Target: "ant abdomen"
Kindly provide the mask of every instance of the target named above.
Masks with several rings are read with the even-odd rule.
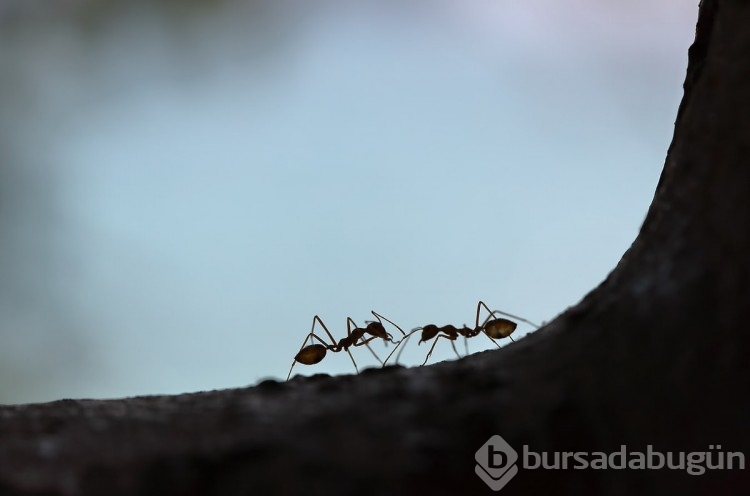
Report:
[[[491,339],[499,339],[509,337],[517,329],[517,323],[504,318],[499,318],[485,322],[483,330]]]
[[[295,361],[305,365],[311,365],[319,363],[326,355],[326,347],[320,344],[312,344],[301,349],[294,358]]]

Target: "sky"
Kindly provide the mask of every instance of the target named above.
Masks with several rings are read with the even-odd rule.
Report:
[[[22,24],[0,35],[0,60],[14,68],[3,81],[2,104],[11,110],[0,122],[0,133],[10,159],[4,191],[14,217],[1,218],[4,282],[0,282],[0,402],[10,403],[174,393],[247,386],[267,378],[284,379],[317,314],[337,339],[345,336],[347,316],[362,326],[374,309],[407,330],[427,324],[473,325],[477,301],[541,324],[573,305],[607,276],[636,236],[654,192],[672,134],[697,13],[697,4],[669,0],[619,3],[537,0],[518,2],[444,0],[403,4],[386,2],[291,4],[256,10],[238,1],[184,16],[133,8],[109,13],[97,28],[60,18]],[[296,365],[294,374],[349,374],[355,371],[346,353],[329,353],[319,365]],[[429,348],[413,339],[404,348],[401,364],[419,366]],[[439,341],[430,362],[456,358],[447,341]],[[365,349],[352,350],[360,369],[378,364]],[[467,342],[471,353],[495,347],[479,335]],[[534,328],[522,323],[514,335],[517,339]],[[382,358],[391,350],[378,343],[373,348]]]

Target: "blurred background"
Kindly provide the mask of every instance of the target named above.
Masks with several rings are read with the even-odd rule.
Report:
[[[697,16],[697,1],[641,0],[626,2],[530,0],[328,1],[23,1],[0,3],[0,403],[15,403],[86,397],[102,398],[247,386],[265,378],[284,379],[317,313],[337,339],[345,336],[347,315],[362,325],[375,309],[407,330],[429,323],[473,326],[477,301],[540,323],[552,319],[604,279],[634,239],[650,203],[671,137]],[[317,366],[296,365],[294,374],[355,372],[346,353],[330,354]],[[400,361],[407,366],[421,363],[429,347],[411,339]],[[352,351],[360,369],[378,364],[363,347]],[[440,340],[431,361],[455,358],[448,342]],[[482,335],[469,340],[470,353],[495,347]],[[389,350],[379,343],[373,349],[383,358]],[[534,329],[522,323],[516,337]]]

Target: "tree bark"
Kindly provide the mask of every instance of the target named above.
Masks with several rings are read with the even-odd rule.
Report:
[[[750,351],[750,64],[750,2],[735,0],[703,0],[672,142],[653,202],[638,237],[608,278],[582,300],[544,328],[500,350],[476,354],[457,361],[418,368],[390,367],[353,376],[296,378],[286,384],[270,380],[246,389],[104,401],[60,401],[46,404],[0,407],[0,494],[76,495],[423,494],[490,494],[490,490],[475,473],[475,453],[492,435],[501,435],[516,451],[614,453],[626,445],[627,452],[712,452],[714,465],[721,451],[750,454],[750,375],[746,364]],[[501,494],[750,494],[750,470],[708,470],[702,475],[691,475],[687,469],[635,470],[574,470],[521,468]]]

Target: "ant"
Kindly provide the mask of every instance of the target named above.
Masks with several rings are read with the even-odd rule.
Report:
[[[507,337],[514,341],[511,335],[517,327],[517,323],[509,319],[495,316],[495,314],[504,315],[538,328],[539,326],[523,318],[497,310],[493,311],[483,302],[479,301],[476,314],[475,325],[473,329],[466,326],[459,328],[449,324],[441,327],[431,324],[415,328],[397,343],[397,348],[416,332],[421,331],[422,335],[418,344],[435,339],[422,365],[426,364],[434,349],[439,338],[445,338],[449,341],[458,358],[461,358],[453,342],[460,336],[464,336],[466,351],[468,355],[467,339],[484,333],[499,349],[500,345],[494,340]],[[489,314],[480,326],[479,317],[482,306],[486,309]],[[396,349],[394,349],[385,360],[386,364]],[[403,349],[398,354],[396,358],[397,364]]]
[[[392,335],[386,331],[381,318],[394,326],[405,336],[404,331],[396,324],[378,313],[370,311],[378,321],[366,321],[366,327],[362,328],[358,327],[351,317],[347,317],[347,336],[337,342],[318,315],[313,316],[312,328],[295,357],[290,368],[287,380],[291,377],[293,367],[298,362],[305,365],[311,365],[319,363],[326,355],[327,351],[338,352],[343,350],[347,352],[357,372],[358,368],[349,348],[365,345],[380,363],[385,364],[372,349],[368,343],[373,340],[379,338],[398,345],[401,341],[394,341]],[[330,345],[313,332],[317,321],[322,326],[330,341]],[[320,342],[305,346],[308,341],[314,339]],[[365,338],[365,334],[370,336]]]

